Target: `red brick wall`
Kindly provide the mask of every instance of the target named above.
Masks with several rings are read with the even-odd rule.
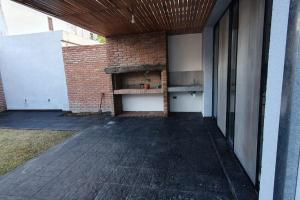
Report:
[[[108,66],[125,66],[147,64],[166,64],[166,37],[165,33],[149,33],[145,34],[138,34],[107,38],[108,52],[109,61]]]
[[[101,97],[102,93],[104,94],[102,104],[102,111],[105,112],[109,111],[113,111],[111,76],[104,73],[104,69],[107,65],[106,49],[106,45],[93,45],[91,46],[85,46],[63,47],[63,53],[67,83],[70,108],[71,111],[76,113],[81,112],[98,112],[100,108]]]
[[[163,96],[164,102],[163,101],[164,109],[164,116],[168,116],[169,110],[168,89],[168,75],[167,70],[163,70],[161,73],[162,85],[163,92]]]
[[[150,33],[146,34],[141,34],[113,37],[107,38],[107,45],[64,47],[63,52],[67,82],[70,107],[72,112],[97,112],[99,109],[101,93],[105,94],[102,108],[105,111],[109,111],[119,113],[121,106],[121,100],[112,94],[112,81],[111,75],[106,75],[103,68],[110,66],[124,66],[148,64],[166,64],[166,37],[165,33]],[[166,86],[167,73],[164,73],[164,77],[163,79]],[[167,91],[164,95],[166,102],[167,100]]]
[[[6,103],[4,93],[2,82],[1,75],[0,73],[0,112],[1,112],[5,110],[6,110]]]

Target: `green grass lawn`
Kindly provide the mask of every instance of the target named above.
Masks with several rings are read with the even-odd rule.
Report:
[[[26,161],[34,157],[43,152],[49,148],[57,144],[61,143],[67,138],[73,135],[73,132],[67,131],[60,131],[38,130],[24,130],[4,129],[0,129],[0,176],[14,169],[18,166],[22,164]]]

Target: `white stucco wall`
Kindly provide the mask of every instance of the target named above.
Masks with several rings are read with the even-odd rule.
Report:
[[[14,36],[6,36],[0,38],[0,68],[2,76],[4,91],[8,109],[26,110],[45,109],[56,109],[69,110],[66,80],[61,45],[62,32],[48,32],[44,33]]]
[[[163,111],[163,96],[158,94],[159,95],[154,94],[148,95],[122,95],[122,110],[125,111]]]

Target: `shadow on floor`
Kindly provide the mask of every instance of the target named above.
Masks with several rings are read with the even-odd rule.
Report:
[[[180,115],[175,115],[168,118],[112,118],[100,121],[98,125],[92,125],[64,143],[53,148],[10,173],[0,178],[0,199],[57,200],[63,199],[106,200],[225,200],[241,199],[254,200],[258,198],[251,184],[230,151],[227,149],[225,141],[218,132],[214,122],[210,120],[204,120],[200,114]]]
[[[5,128],[28,129],[38,129],[61,130],[81,130],[90,126],[99,124],[100,120],[106,119],[109,115],[105,113],[102,115],[89,115],[83,116],[69,115],[68,113],[59,111],[8,111],[0,113],[0,128]]]

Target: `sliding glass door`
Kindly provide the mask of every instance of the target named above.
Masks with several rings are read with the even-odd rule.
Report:
[[[219,42],[219,27],[217,24],[214,29],[214,48],[213,65],[213,115],[216,119],[217,117],[217,111],[218,93],[218,60]]]
[[[233,149],[234,143],[234,137],[235,115],[235,111],[236,89],[236,80],[237,58],[237,51],[238,29],[238,3],[236,0],[232,5],[230,9],[230,29],[229,44],[230,42],[229,48],[229,52],[228,73],[227,96],[227,139],[229,144]]]

